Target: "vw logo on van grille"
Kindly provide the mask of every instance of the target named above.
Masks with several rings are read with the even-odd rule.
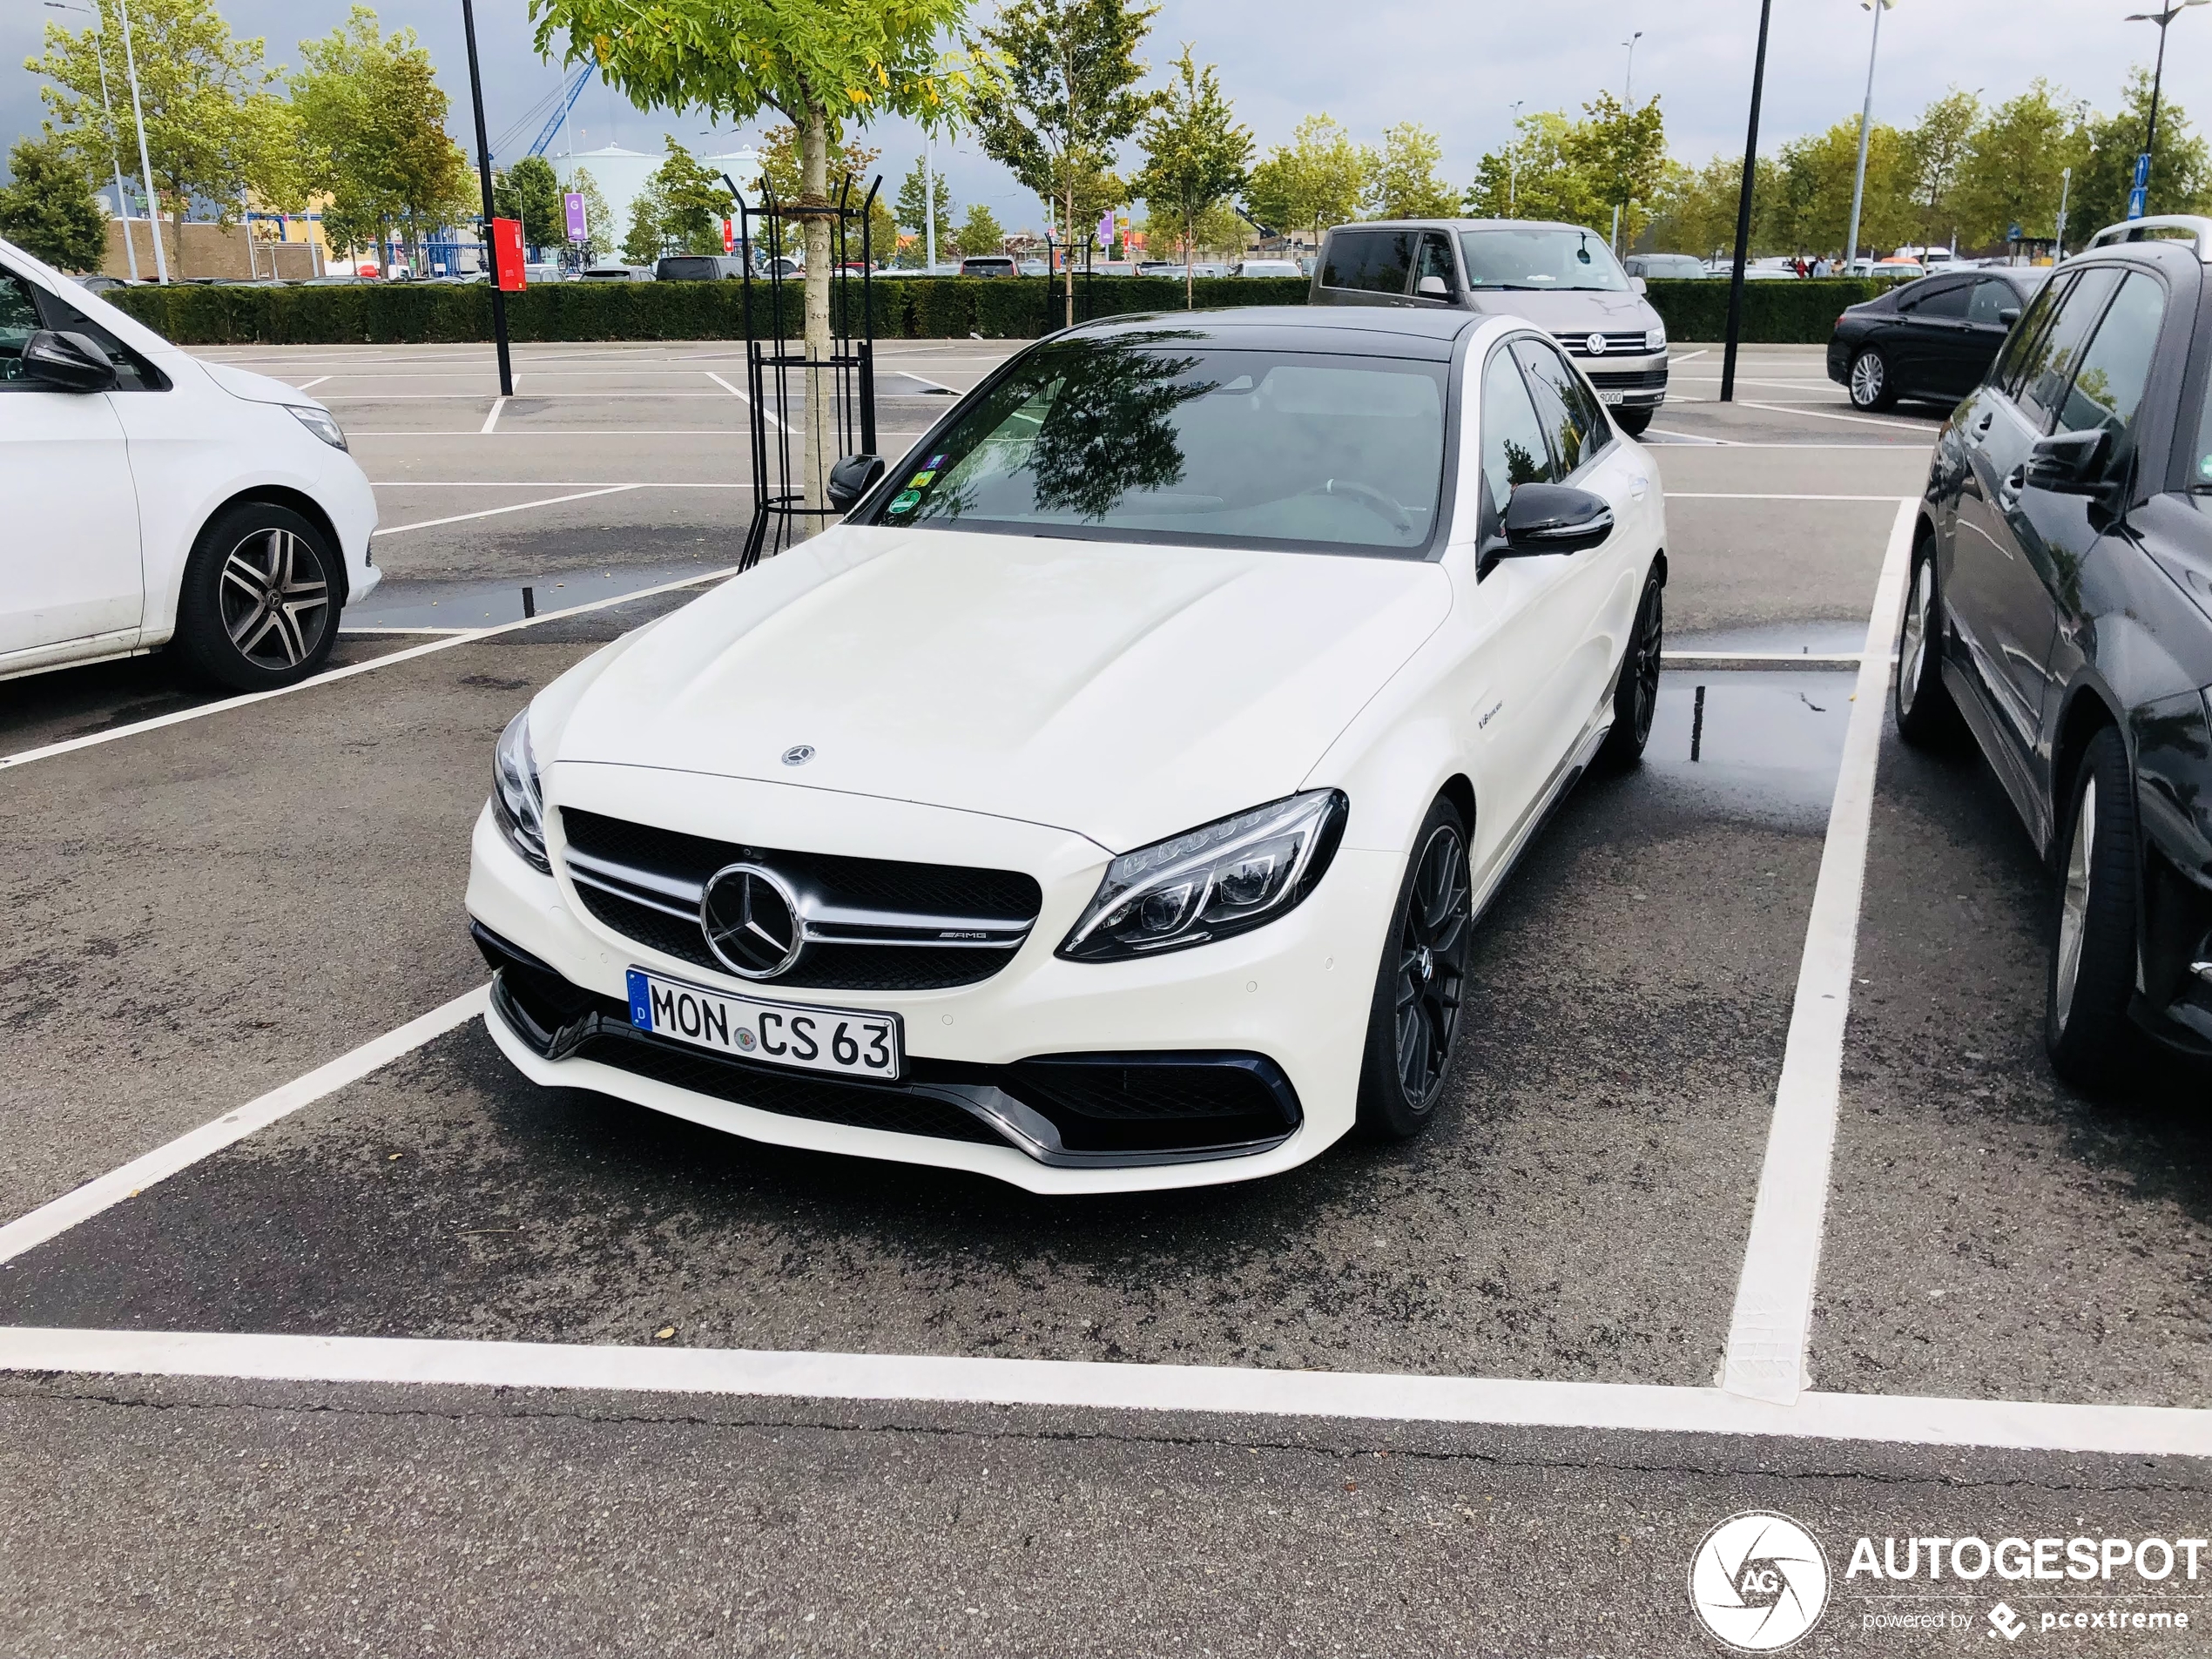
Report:
[[[1608,350],[1608,345],[1606,336],[1602,333],[1594,332],[1588,336],[1585,344],[1586,351],[1592,355],[1602,355]]]
[[[711,954],[734,974],[749,979],[767,980],[786,971],[799,957],[804,941],[796,898],[781,877],[758,865],[738,863],[717,871],[705,884],[700,901],[700,926]]]

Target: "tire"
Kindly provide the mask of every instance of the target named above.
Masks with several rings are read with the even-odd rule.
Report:
[[[299,513],[269,502],[246,502],[225,508],[205,526],[188,560],[179,597],[174,648],[186,668],[197,677],[244,692],[292,685],[320,670],[331,651],[338,623],[340,559],[325,534]]]
[[[1656,566],[1648,573],[1615,686],[1613,725],[1597,758],[1599,764],[1615,769],[1628,769],[1639,764],[1649,737],[1656,705],[1663,644],[1663,583]]]
[[[1922,748],[1943,747],[1955,739],[1963,722],[1941,672],[1941,643],[1947,631],[1932,537],[1924,536],[1917,546],[1898,638],[1898,661],[1893,691],[1893,709],[1901,738],[1911,745]]]
[[[1885,410],[1893,406],[1897,398],[1893,378],[1885,357],[1878,348],[1867,347],[1858,352],[1851,360],[1847,384],[1852,405],[1864,411]]]
[[[1608,412],[1619,430],[1633,438],[1640,438],[1649,427],[1656,412],[1655,408],[1617,408]]]
[[[2128,1010],[2135,982],[2138,934],[2137,835],[2131,771],[2119,732],[2107,726],[2091,739],[2071,782],[2059,846],[2059,891],[2054,910],[2045,1042],[2053,1067],[2064,1080],[2087,1092],[2107,1088],[2134,1056],[2138,1044]]]
[[[1420,828],[1392,915],[1372,1006],[1358,1102],[1358,1125],[1371,1139],[1408,1140],[1426,1130],[1443,1094],[1457,1040],[1472,925],[1467,828],[1453,806],[1440,798],[1431,807]]]

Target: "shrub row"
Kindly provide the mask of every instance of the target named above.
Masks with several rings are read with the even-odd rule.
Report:
[[[484,341],[491,338],[491,294],[483,287],[364,283],[324,287],[178,286],[116,290],[109,298],[165,337],[180,344],[399,344]],[[511,337],[521,341],[731,339],[745,335],[745,286],[725,283],[564,282],[536,286],[507,300]],[[887,278],[868,285],[876,338],[1028,338],[1061,325],[1065,316],[1064,290],[1041,279]],[[1824,342],[1841,308],[1883,292],[1884,284],[1858,278],[1746,283],[1743,339],[1764,344]],[[1721,280],[1653,282],[1649,295],[1675,341],[1712,341],[1723,337],[1729,285]],[[1184,309],[1184,285],[1176,278],[1076,279],[1076,318]],[[1195,284],[1198,308],[1305,303],[1308,284],[1294,278],[1202,279]],[[771,288],[758,283],[751,290],[762,335],[799,331],[801,296],[796,284],[782,288],[782,330],[775,329]],[[860,289],[854,282],[845,292],[856,301]]]

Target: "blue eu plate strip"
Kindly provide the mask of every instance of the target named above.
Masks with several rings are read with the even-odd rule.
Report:
[[[642,971],[631,968],[626,974],[631,1020],[634,1027],[649,1031],[652,1028],[648,978]]]

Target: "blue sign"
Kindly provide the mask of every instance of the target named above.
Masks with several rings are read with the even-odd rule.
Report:
[[[2018,242],[2022,239],[2022,232],[2019,222],[2013,222],[2008,225],[2006,239],[2010,242]]]
[[[2132,182],[2133,188],[2140,190],[2147,187],[2151,163],[2150,154],[2140,153],[2136,158]]]
[[[2139,185],[2130,191],[2126,218],[2130,221],[2144,218],[2147,209],[2147,189]]]

